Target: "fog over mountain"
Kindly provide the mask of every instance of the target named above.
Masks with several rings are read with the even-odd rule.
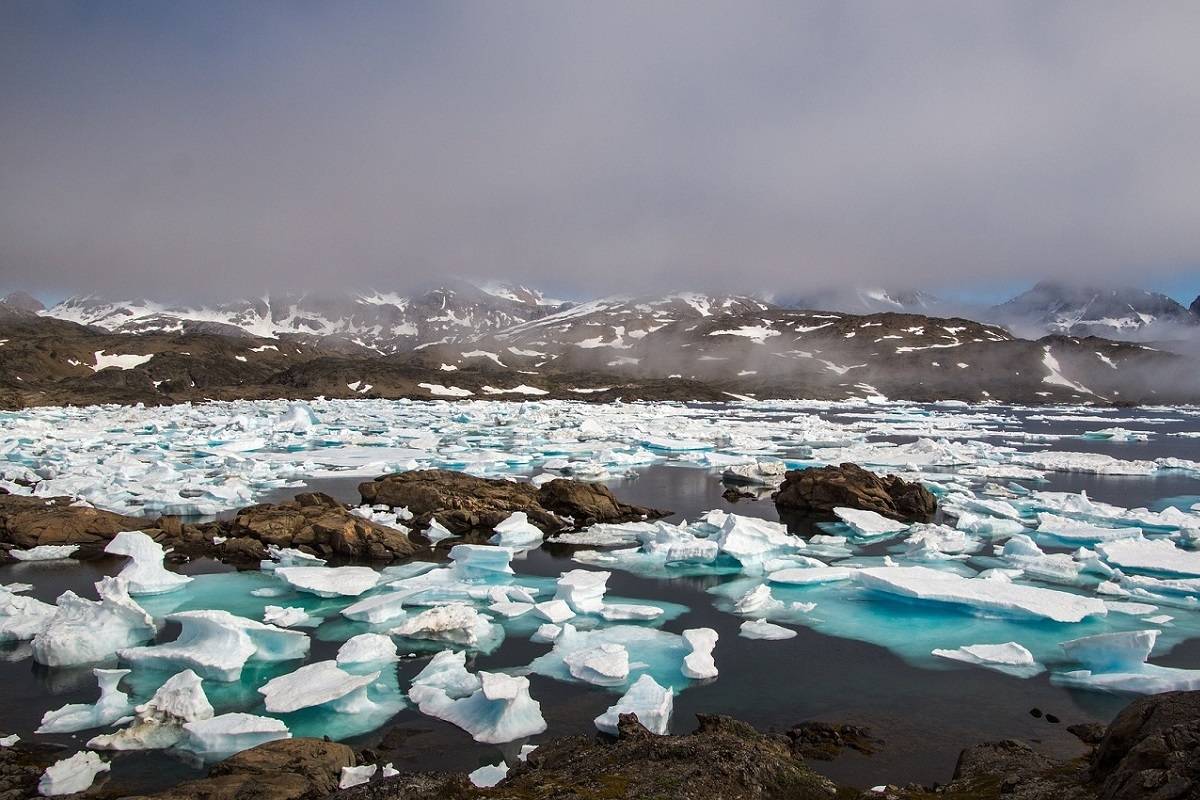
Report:
[[[514,280],[558,296],[689,289],[801,294],[849,285],[909,287],[937,295],[941,286],[1054,279],[1147,284],[1195,271],[1200,261],[1200,160],[1194,157],[1200,134],[1200,5],[1184,2],[1130,3],[597,3],[290,4],[211,2],[93,4],[62,1],[5,3],[0,9],[0,279],[0,288],[54,294],[170,295],[188,301],[310,288],[376,287],[402,293],[449,275]]]

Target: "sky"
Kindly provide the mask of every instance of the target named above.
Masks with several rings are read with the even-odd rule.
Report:
[[[452,276],[525,282],[564,296],[686,288],[784,292],[853,285],[999,294],[1043,278],[1137,285],[1167,290],[1187,302],[1200,287],[1200,2],[1032,2],[661,0],[586,2],[306,2],[8,0],[0,5],[0,288],[53,295],[93,291],[184,299],[240,296],[265,289],[371,287],[397,291]]]

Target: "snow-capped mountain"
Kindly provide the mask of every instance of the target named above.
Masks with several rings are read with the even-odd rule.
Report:
[[[774,303],[782,307],[806,310],[820,310],[859,314],[880,313],[901,313],[930,314],[942,309],[944,302],[939,298],[926,292],[914,289],[891,289],[867,288],[837,288],[791,296],[780,296],[772,298]]]
[[[514,326],[555,312],[562,304],[543,297],[540,292],[524,287],[495,284],[482,287],[458,283],[411,295],[379,292],[355,293],[285,293],[202,306],[171,305],[149,300],[115,300],[94,295],[72,297],[40,313],[118,333],[203,333],[270,338],[288,337],[308,340],[314,337],[383,354],[402,352],[423,345],[461,341]]]
[[[1102,288],[1046,281],[1038,283],[1031,289],[989,310],[988,317],[1007,326],[1019,335],[1034,336],[1053,334],[1076,336],[1097,336],[1114,339],[1142,341],[1195,335],[1200,322],[1196,303],[1191,310],[1164,294],[1133,288]]]

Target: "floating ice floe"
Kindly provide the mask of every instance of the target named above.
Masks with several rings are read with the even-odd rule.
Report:
[[[606,687],[614,690],[626,688],[643,674],[651,674],[660,685],[678,688],[688,685],[683,668],[684,658],[692,653],[692,648],[681,635],[636,625],[621,624],[589,630],[578,630],[572,623],[564,623],[554,637],[551,651],[535,659],[529,666],[530,671],[563,681],[582,682],[571,670],[567,660],[579,663],[580,653],[595,652],[604,645],[619,645],[627,652],[628,672],[625,680],[619,683],[605,682]]]
[[[980,578],[969,578],[924,567],[880,567],[863,569],[857,573],[857,580],[868,589],[924,601],[957,605],[971,610],[1045,619],[1057,622],[1074,623],[1092,616],[1105,616],[1107,609],[1101,600],[1049,589]]]
[[[321,567],[300,566],[275,568],[275,574],[298,591],[326,598],[339,597],[356,597],[375,587],[379,580],[379,573],[368,567],[354,566],[332,567]]]
[[[555,599],[563,601],[576,613],[583,614],[599,613],[603,608],[607,581],[611,576],[611,572],[576,569],[563,573],[557,581]],[[552,619],[552,622],[561,621]]]
[[[753,486],[778,486],[783,482],[787,467],[783,461],[752,461],[752,462],[727,466],[722,473],[722,480],[729,483],[747,484]]]
[[[307,625],[315,622],[304,608],[296,607],[284,607],[272,605],[267,605],[264,609],[263,622],[283,628]]]
[[[32,639],[47,628],[58,612],[56,606],[45,603],[34,598],[20,595],[7,588],[0,588],[0,642],[23,641]]]
[[[176,641],[155,645],[122,649],[118,653],[122,659],[134,665],[157,669],[189,668],[205,679],[228,682],[239,680],[247,661],[285,661],[306,657],[310,642],[307,634],[261,623],[218,610],[202,610],[175,613],[166,618],[183,626]]]
[[[391,635],[451,643],[471,647],[476,647],[503,637],[503,629],[493,623],[491,618],[469,605],[456,603],[431,608],[407,618],[398,626],[391,629]]]
[[[625,647],[618,643],[601,642],[592,647],[585,647],[566,654],[563,660],[571,675],[578,680],[600,686],[613,686],[625,684],[629,675],[629,654]]]
[[[659,735],[668,733],[673,706],[673,691],[669,688],[661,687],[649,674],[644,674],[636,681],[617,702],[594,720],[594,724],[600,731],[613,735],[618,734],[619,715],[631,713],[636,715],[640,723],[650,731]]]
[[[342,644],[336,655],[336,661],[339,666],[351,664],[372,664],[397,661],[397,647],[390,637],[378,634],[365,633],[354,636]]]
[[[163,566],[165,552],[162,546],[147,535],[139,531],[119,533],[104,547],[106,553],[129,557],[131,561],[121,572],[119,576],[127,581],[130,595],[152,595],[174,591],[191,582],[192,578],[171,572]]]
[[[54,667],[86,664],[105,660],[120,650],[150,639],[157,633],[153,618],[129,596],[124,578],[105,577],[95,584],[99,601],[83,599],[71,591],[64,592],[57,600],[57,611],[46,627],[34,637],[32,643],[34,659],[39,663]]]
[[[691,651],[685,658],[681,671],[687,677],[695,679],[708,679],[717,677],[718,673],[712,653],[718,639],[718,635],[716,631],[710,628],[698,628],[683,631],[682,636],[685,642],[691,647]]]
[[[88,751],[80,751],[68,758],[58,761],[45,770],[38,783],[38,791],[40,795],[49,797],[68,795],[84,792],[92,786],[98,774],[110,771],[111,765],[101,759],[98,754]]]
[[[93,673],[98,680],[100,697],[95,704],[69,704],[44,714],[36,733],[40,734],[57,733],[69,733],[113,724],[132,713],[133,707],[127,694],[118,689],[119,681],[132,671],[126,669],[94,669]]]
[[[740,636],[748,639],[771,640],[783,640],[793,638],[798,635],[796,631],[761,619],[747,620],[741,623],[739,631]]]
[[[428,527],[422,532],[431,544],[435,545],[444,540],[454,538],[458,538],[459,535],[452,532],[443,525],[435,518],[431,518]]]
[[[136,716],[130,724],[114,733],[96,736],[87,743],[91,748],[119,750],[162,749],[175,746],[184,736],[184,723],[212,718],[215,713],[202,688],[200,677],[189,669],[170,677],[154,694],[150,700],[134,708]]]
[[[451,698],[444,689],[428,684],[421,687],[421,691],[414,695],[417,687],[410,688],[410,699],[417,702],[422,713],[447,721],[467,731],[476,741],[492,744],[500,744],[545,732],[546,724],[542,716],[539,703],[529,696],[529,678],[480,671],[478,675],[481,687],[468,696],[457,699]]]
[[[1099,526],[1046,512],[1037,514],[1039,523],[1037,530],[1039,538],[1045,537],[1057,542],[1069,545],[1082,544],[1093,544],[1124,539],[1136,539],[1142,537],[1142,529],[1135,527],[1112,528]]]
[[[1189,551],[1179,548],[1171,540],[1138,538],[1099,543],[1096,549],[1108,562],[1124,569],[1142,570],[1174,575],[1193,576],[1200,576],[1200,551]]]
[[[488,540],[492,544],[519,550],[528,549],[540,545],[544,538],[543,532],[528,521],[527,512],[515,512],[493,528],[495,534]]]
[[[438,692],[452,699],[467,697],[481,688],[480,678],[466,669],[466,653],[462,651],[444,650],[434,655],[428,664],[413,680],[409,695],[414,702],[421,703],[425,698],[438,697]],[[433,693],[428,690],[438,690]]]
[[[1146,663],[1159,634],[1159,630],[1150,629],[1094,635],[1061,643],[1069,659],[1086,668],[1053,675],[1053,681],[1061,685],[1105,691],[1151,694],[1172,691],[1187,691],[1200,689],[1200,670],[1165,667]]]
[[[79,549],[79,545],[42,545],[27,549],[10,548],[7,554],[15,560],[26,562],[53,561],[69,558]]]
[[[378,671],[362,675],[353,675],[340,668],[334,660],[317,662],[303,666],[293,672],[273,679],[257,690],[265,699],[265,709],[272,713],[287,713],[318,706],[327,706],[340,713],[354,714],[369,710],[373,705],[366,695],[366,688],[381,676]]]
[[[1031,652],[1015,641],[999,644],[984,644],[966,645],[952,649],[933,649],[932,654],[939,657],[985,667],[1021,677],[1031,677],[1041,672],[1042,668],[1035,660]]]
[[[272,571],[282,567],[317,567],[326,565],[325,560],[295,548],[283,548],[273,545],[268,545],[267,550],[268,558],[260,563],[260,568],[264,571]]]
[[[836,516],[853,529],[857,535],[866,538],[873,538],[893,535],[908,530],[909,524],[890,519],[873,511],[842,507],[837,507],[833,509]]]
[[[15,734],[0,737],[0,747],[11,747],[16,745],[20,741],[21,737]]]
[[[232,754],[272,741],[291,738],[291,734],[284,722],[275,718],[240,712],[231,712],[182,724],[184,738],[176,745],[181,749],[186,750],[208,761],[222,759]]]

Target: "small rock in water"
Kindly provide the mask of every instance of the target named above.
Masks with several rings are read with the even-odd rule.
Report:
[[[1057,724],[1061,721],[1057,716],[1047,713],[1044,718],[1049,723],[1053,724]]]
[[[1034,707],[1028,713],[1035,718],[1040,718],[1044,715],[1040,708]]]

